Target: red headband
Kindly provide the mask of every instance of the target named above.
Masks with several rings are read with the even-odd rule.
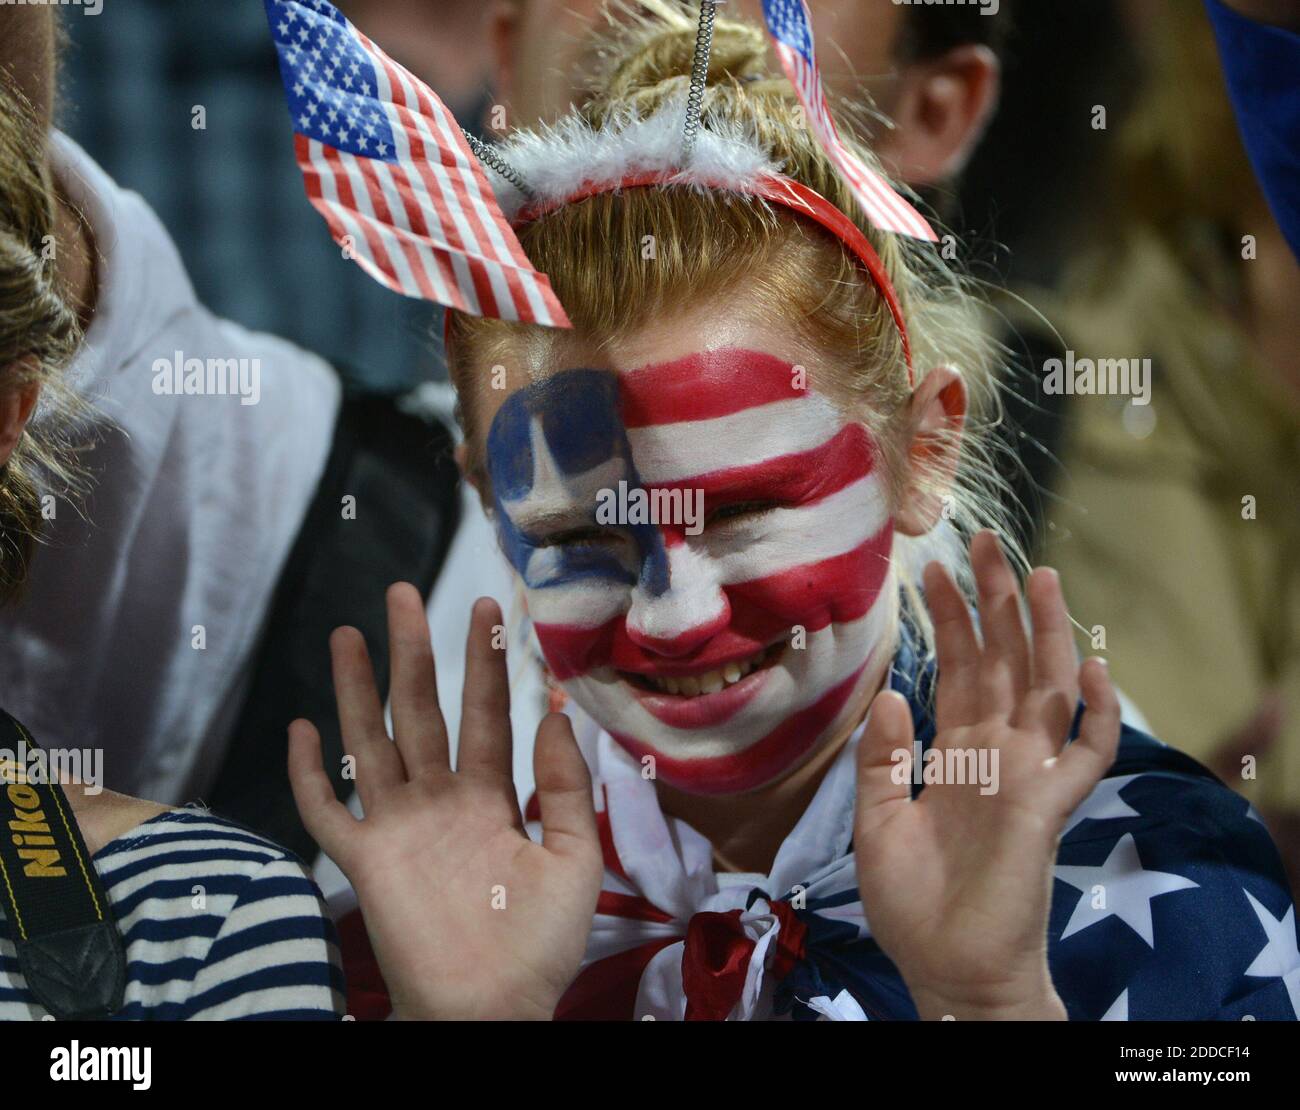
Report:
[[[865,267],[886,304],[900,336],[910,385],[914,385],[914,371],[909,336],[898,297],[882,260],[861,229],[840,210],[814,190],[792,178],[773,174],[765,174],[743,184],[692,179],[682,184],[700,185],[756,196],[812,219],[839,240]],[[628,176],[616,182],[588,183],[576,192],[561,199],[534,202],[521,209],[512,221],[512,227],[516,229],[558,209],[596,196],[629,188],[650,187],[676,183],[675,175],[656,170]],[[447,312],[444,328],[444,347],[448,347],[451,313]]]

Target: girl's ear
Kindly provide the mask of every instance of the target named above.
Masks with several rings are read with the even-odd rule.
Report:
[[[906,480],[895,519],[895,528],[907,536],[928,534],[942,516],[947,495],[957,468],[968,403],[967,391],[961,374],[952,367],[939,367],[930,371],[913,391],[907,410],[907,441],[905,451]]]
[[[34,410],[39,393],[39,384],[33,383],[21,388],[0,394],[0,466],[4,466],[9,460]]]

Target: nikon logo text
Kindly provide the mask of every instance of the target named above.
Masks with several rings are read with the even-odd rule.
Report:
[[[40,805],[39,795],[32,787],[22,784],[13,784],[6,788],[9,801],[14,807],[15,819],[8,822],[12,841],[18,848],[18,855],[24,862],[24,874],[32,878],[65,876],[66,872],[60,861],[60,856]]]

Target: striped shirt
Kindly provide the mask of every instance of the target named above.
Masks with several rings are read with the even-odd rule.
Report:
[[[302,1019],[330,1020],[343,1014],[343,983],[335,935],[317,888],[296,859],[260,836],[195,808],[160,814],[107,844],[92,858],[114,910],[126,949],[127,977],[124,1005],[114,1019],[131,1020]],[[9,919],[0,916],[0,1020],[40,1020],[48,1012],[30,995],[19,967]]]

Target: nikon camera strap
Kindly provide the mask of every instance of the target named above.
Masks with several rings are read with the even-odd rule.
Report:
[[[125,951],[111,907],[63,790],[40,761],[41,774],[31,773],[32,760],[20,753],[40,751],[25,727],[0,709],[0,870],[4,914],[9,918],[20,966],[32,995],[57,1019],[105,1019],[122,1007],[126,976]]]

